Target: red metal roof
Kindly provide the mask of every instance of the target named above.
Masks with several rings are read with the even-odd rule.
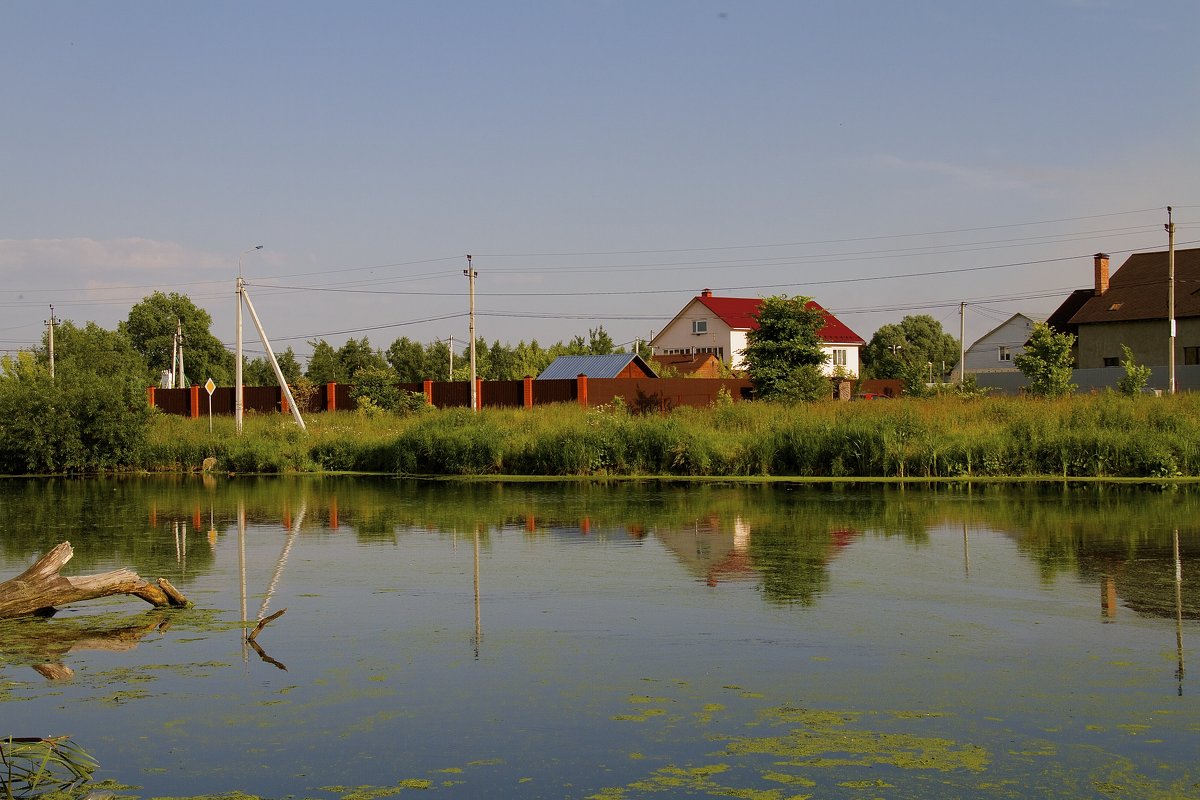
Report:
[[[732,329],[753,330],[758,329],[758,324],[752,316],[758,313],[762,298],[732,298],[700,295],[695,299],[703,304]],[[813,300],[806,304],[807,308],[819,310],[824,315],[825,324],[818,333],[823,342],[831,344],[848,344],[865,345],[866,341]]]

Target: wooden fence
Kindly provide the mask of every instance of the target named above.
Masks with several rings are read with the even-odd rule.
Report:
[[[628,406],[642,410],[667,410],[679,406],[708,406],[724,388],[735,402],[752,397],[751,382],[740,379],[670,378],[631,378],[597,379],[580,375],[577,379],[547,380],[477,381],[477,408],[531,408],[537,405],[573,402],[588,408],[603,405],[620,396]],[[197,418],[209,415],[210,396],[201,386],[182,389],[147,388],[147,398],[150,405],[165,413]],[[438,408],[470,407],[470,382],[426,381],[398,384],[398,389],[424,394],[428,403]],[[357,409],[350,385],[329,383],[316,392],[300,410],[304,413]],[[243,413],[290,413],[280,387],[243,387]],[[211,395],[211,414],[232,416],[235,412],[233,387],[217,387]]]

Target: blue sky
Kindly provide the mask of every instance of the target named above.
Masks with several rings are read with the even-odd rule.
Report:
[[[367,337],[380,348],[402,335],[425,342],[468,335],[465,253],[477,268],[477,331],[486,340],[555,342],[602,325],[621,343],[652,334],[704,287],[729,296],[809,295],[865,337],[908,314],[931,313],[957,336],[959,301],[967,302],[967,344],[1013,312],[1049,313],[1070,289],[1091,285],[1093,252],[1111,252],[1115,269],[1130,252],[1166,248],[1166,205],[1174,205],[1180,247],[1200,240],[1200,64],[1194,56],[1200,3],[1119,0],[683,2],[70,2],[9,0],[0,6],[0,97],[4,134],[0,158],[0,351],[28,347],[40,338],[52,303],[59,318],[112,327],[153,290],[182,291],[211,313],[218,338],[233,343],[234,283],[242,250],[264,244],[242,260],[251,295],[274,345],[307,355],[309,338]]]

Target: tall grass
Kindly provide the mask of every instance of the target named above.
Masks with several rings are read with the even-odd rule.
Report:
[[[406,417],[344,413],[312,415],[305,435],[287,417],[247,415],[242,437],[235,436],[231,419],[216,420],[210,435],[207,421],[156,416],[144,453],[144,469],[193,471],[211,456],[218,470],[235,472],[362,471],[420,475],[667,475],[926,478],[1051,476],[1159,478],[1200,475],[1200,396],[1135,397],[1101,394],[1050,401],[1016,398],[897,400],[876,402],[785,405],[753,402],[702,409],[681,408],[665,415],[634,415],[620,405],[590,410],[567,404],[524,410],[432,410]]]

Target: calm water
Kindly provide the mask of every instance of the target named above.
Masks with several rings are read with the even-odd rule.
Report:
[[[1017,486],[965,487],[479,484],[422,483],[375,479],[199,479],[0,483],[0,576],[11,577],[64,538],[76,548],[67,575],[131,566],[145,577],[166,576],[196,603],[189,611],[160,612],[128,597],[64,608],[55,618],[0,625],[0,735],[70,735],[102,764],[97,777],[136,787],[124,793],[146,797],[244,791],[271,797],[389,796],[423,787],[444,797],[588,798],[683,797],[827,798],[1200,797],[1200,587],[1200,488]],[[245,644],[242,624],[287,608],[257,636],[261,654]]]

